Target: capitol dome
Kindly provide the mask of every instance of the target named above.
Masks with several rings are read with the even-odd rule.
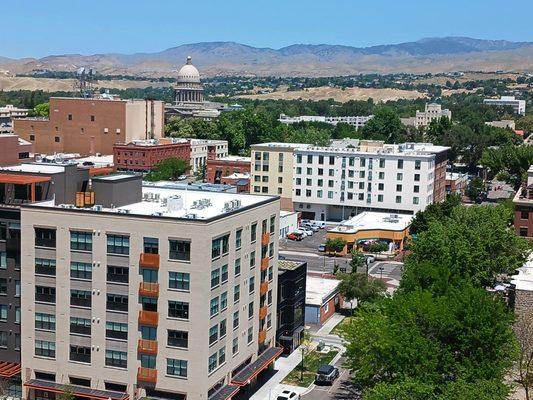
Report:
[[[200,74],[198,70],[192,63],[192,57],[188,55],[186,64],[179,70],[177,80],[178,83],[187,83],[185,82],[194,83],[200,83]]]

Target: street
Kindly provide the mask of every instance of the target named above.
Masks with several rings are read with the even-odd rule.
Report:
[[[302,400],[322,400],[326,399],[345,400],[356,400],[361,398],[361,393],[350,380],[350,372],[342,366],[345,360],[342,356],[335,365],[339,369],[340,375],[331,386],[314,386],[311,391],[301,397]]]

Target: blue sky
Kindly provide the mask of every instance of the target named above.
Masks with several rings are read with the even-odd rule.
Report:
[[[74,53],[89,54],[115,52],[126,53],[159,51],[182,44],[206,41],[234,41],[255,46],[277,48],[296,43],[321,43],[365,46],[413,41],[425,37],[448,36],[467,36],[485,39],[503,39],[515,41],[533,41],[533,24],[524,16],[533,15],[533,0],[392,0],[203,0],[105,0],[70,1],[58,0],[15,0],[2,2],[2,21],[0,27],[0,56],[15,57],[40,57],[52,54]]]

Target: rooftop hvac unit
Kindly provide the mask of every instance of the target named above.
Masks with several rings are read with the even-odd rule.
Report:
[[[183,198],[179,195],[174,195],[167,198],[167,207],[169,212],[178,211],[182,209],[183,207]]]
[[[195,213],[189,213],[185,215],[184,218],[191,219],[195,219],[197,218],[197,214]]]
[[[164,214],[161,212],[156,212],[152,213],[152,216],[161,216]]]
[[[76,208],[74,204],[61,204],[60,207],[63,208],[68,209],[72,209]]]
[[[93,205],[95,206],[91,207],[91,210],[96,211],[102,211],[103,207],[102,205]]]
[[[130,210],[128,209],[119,209],[116,211],[120,214],[129,214],[130,212]]]

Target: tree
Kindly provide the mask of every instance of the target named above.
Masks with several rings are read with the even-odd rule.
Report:
[[[434,395],[435,387],[432,385],[424,382],[420,382],[412,380],[407,380],[402,382],[392,383],[379,383],[374,387],[367,391],[364,396],[364,400],[428,400],[435,399]]]
[[[427,206],[425,210],[417,212],[409,227],[409,232],[412,234],[418,234],[428,229],[430,221],[438,221],[450,216],[454,208],[461,204],[461,199],[459,195],[447,195],[444,201],[439,203],[433,203]]]
[[[387,288],[386,284],[380,279],[375,278],[363,273],[352,272],[348,274],[342,274],[340,277],[341,281],[338,286],[339,293],[341,293],[344,298],[349,301],[357,299],[358,304],[374,300],[384,295]]]
[[[325,243],[326,251],[330,252],[334,252],[336,256],[336,254],[343,251],[347,243],[346,240],[336,237],[338,238],[327,238]]]
[[[49,117],[49,110],[50,106],[49,102],[44,102],[46,103],[42,103],[38,104],[34,107],[33,114],[38,117]]]
[[[366,264],[366,260],[363,254],[359,252],[354,248],[351,250],[351,254],[352,258],[350,262],[350,265],[352,272],[356,272]]]
[[[527,171],[533,162],[533,146],[522,145],[520,146],[506,146],[488,149],[484,152],[480,162],[484,166],[488,168],[493,176],[501,172],[505,172],[507,174],[509,183],[511,183],[515,186],[516,190],[526,178]]]
[[[190,169],[189,163],[181,159],[175,157],[171,157],[160,162],[155,165],[152,169],[144,178],[148,181],[171,180],[177,180],[179,176],[183,175],[183,174]]]
[[[374,114],[373,118],[366,123],[362,130],[362,134],[365,139],[382,140],[388,143],[395,143],[403,141],[406,133],[406,129],[397,114],[389,107],[380,107]]]
[[[63,391],[56,396],[56,399],[59,400],[73,400],[75,399],[75,395],[74,391],[72,387],[68,385],[65,385],[61,387]]]
[[[375,241],[366,246],[365,249],[366,251],[377,254],[380,253],[387,251],[389,248],[388,244],[382,241]]]
[[[519,356],[516,367],[516,374],[515,381],[524,389],[525,395],[525,400],[529,400],[532,398],[533,386],[533,310],[519,315],[514,325],[514,329],[517,339],[519,347]]]
[[[479,177],[476,176],[471,178],[465,190],[465,195],[469,197],[473,201],[479,203],[484,199],[486,195],[487,189],[485,182]]]

